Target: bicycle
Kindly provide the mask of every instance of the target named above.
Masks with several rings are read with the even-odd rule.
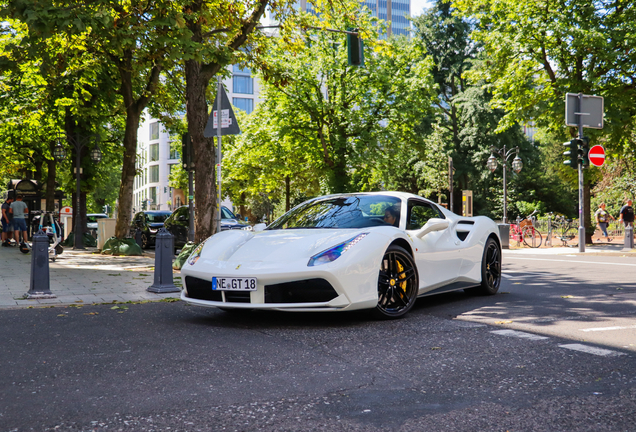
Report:
[[[537,213],[537,209],[531,214],[522,220],[519,216],[517,219],[517,224],[511,224],[510,229],[510,240],[516,240],[518,245],[523,241],[524,244],[532,248],[537,248],[541,246],[542,242],[542,234],[534,227],[535,217],[533,216]]]
[[[578,228],[574,227],[571,219],[567,219],[563,216],[557,216],[552,220],[553,213],[551,211],[548,215],[549,227],[547,237],[550,241],[554,233],[556,238],[557,238],[562,242],[564,247],[574,247],[578,244],[569,244],[573,239],[578,238]]]

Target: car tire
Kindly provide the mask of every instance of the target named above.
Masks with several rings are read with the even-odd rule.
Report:
[[[491,236],[486,242],[482,258],[481,271],[481,276],[482,280],[480,286],[465,290],[471,294],[484,295],[493,295],[497,293],[500,286],[501,279],[502,257],[501,249],[496,241]]]
[[[382,319],[395,319],[404,316],[413,306],[417,298],[419,287],[419,278],[416,265],[410,253],[403,248],[392,244],[385,253],[382,260],[378,278],[378,303],[376,307],[373,311],[373,315],[377,318]]]

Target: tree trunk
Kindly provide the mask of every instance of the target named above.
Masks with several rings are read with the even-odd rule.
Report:
[[[118,209],[115,233],[115,236],[120,239],[125,238],[129,233],[132,214],[132,207],[134,180],[136,173],[136,157],[137,135],[140,118],[140,111],[135,112],[133,108],[129,106],[127,110],[126,123],[123,145],[124,145],[124,153],[122,169],[121,182],[118,200]]]
[[[186,82],[186,108],[188,128],[192,142],[192,147],[195,164],[195,182],[196,186],[194,195],[196,208],[195,217],[195,242],[200,242],[215,233],[216,184],[215,173],[215,151],[214,138],[204,138],[203,133],[209,116],[207,102],[205,96],[206,89],[210,78],[201,71],[202,65],[194,60],[187,60],[185,64]]]
[[[51,160],[47,160],[47,166],[48,170],[47,174],[46,195],[46,211],[50,212],[54,212],[55,200],[55,186],[56,172],[57,162],[53,159],[49,159]],[[52,156],[55,146],[55,142],[51,142],[49,145],[50,153]]]

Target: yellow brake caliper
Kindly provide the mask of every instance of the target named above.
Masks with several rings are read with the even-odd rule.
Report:
[[[404,268],[401,263],[397,260],[396,260],[398,268],[399,279],[406,279],[406,275],[402,272],[404,272]],[[407,282],[405,281],[398,284],[404,293],[406,293],[406,288]]]

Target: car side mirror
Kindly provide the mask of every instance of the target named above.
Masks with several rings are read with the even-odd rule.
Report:
[[[431,232],[440,231],[447,229],[450,224],[449,220],[436,218],[430,218],[427,222],[422,228],[415,233],[416,237],[421,238],[427,234]]]
[[[253,231],[255,232],[259,232],[265,230],[265,229],[267,225],[264,223],[260,223],[253,226]]]

